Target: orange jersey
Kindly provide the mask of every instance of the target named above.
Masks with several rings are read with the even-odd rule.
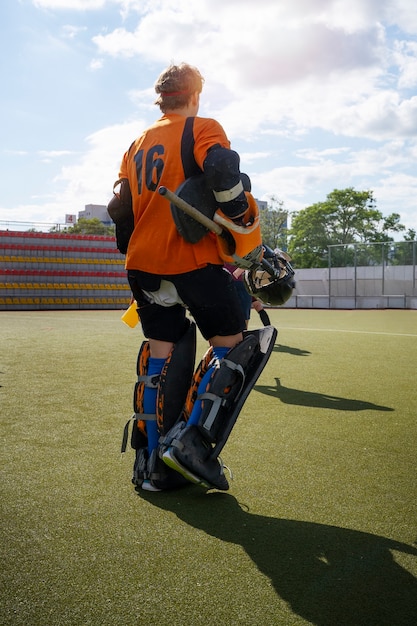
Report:
[[[135,226],[129,242],[126,258],[126,269],[143,271],[156,274],[178,274],[198,269],[210,263],[217,264],[224,263],[219,254],[215,236],[209,233],[198,242],[193,244],[185,241],[178,231],[171,214],[170,203],[158,193],[158,188],[162,185],[174,192],[189,176],[201,173],[208,149],[216,144],[230,149],[230,143],[221,125],[213,119],[197,117],[190,119],[175,113],[163,116],[135,140],[123,157],[119,177],[128,179],[131,191]]]

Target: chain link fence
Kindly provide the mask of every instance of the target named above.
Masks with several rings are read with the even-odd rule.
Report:
[[[359,308],[413,308],[417,296],[416,285],[416,241],[399,242],[335,245],[329,246],[328,285],[329,308]]]
[[[292,296],[287,302],[285,306],[289,308],[368,309],[385,309],[389,308],[408,309],[417,309],[416,258],[417,254],[416,241],[383,243],[334,245],[328,247],[328,268],[296,268],[296,287]]]

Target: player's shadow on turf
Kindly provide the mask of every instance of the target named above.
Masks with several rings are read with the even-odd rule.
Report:
[[[279,378],[275,378],[276,386],[268,385],[255,385],[254,389],[264,394],[279,398],[283,403],[288,404],[346,411],[359,411],[366,410],[389,411],[395,411],[390,407],[378,405],[365,401],[346,398],[313,392],[305,391],[288,387],[282,385]]]
[[[292,355],[299,356],[307,356],[311,354],[309,351],[284,345],[280,344],[275,344],[273,350],[273,352],[287,353]]]
[[[290,605],[292,611],[316,626],[410,626],[416,623],[417,609],[417,579],[396,561],[399,555],[412,555],[417,558],[417,549],[409,545],[371,534],[343,528],[295,520],[279,519],[252,514],[231,495],[217,492],[205,493],[199,488],[187,488],[178,498],[178,493],[144,494],[144,498],[151,504],[173,512],[185,523],[225,542],[239,544],[260,571],[269,578],[277,594]],[[254,594],[252,588],[247,588],[248,597]],[[220,550],[219,567],[223,564]],[[247,581],[246,574],[241,580]]]

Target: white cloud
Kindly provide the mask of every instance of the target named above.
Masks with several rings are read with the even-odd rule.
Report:
[[[99,53],[104,55],[107,54],[111,56],[119,56],[129,58],[141,52],[141,46],[135,33],[128,32],[125,28],[117,28],[109,34],[99,35],[93,37],[93,41],[97,46]]]
[[[72,154],[71,151],[65,150],[52,150],[48,151],[44,150],[40,150],[38,153],[41,158],[41,162],[49,164],[58,158]]]
[[[385,215],[395,212],[399,213],[403,222],[407,228],[417,228],[417,202],[413,199],[417,198],[417,176],[405,172],[416,161],[416,148],[398,140],[377,148],[352,151],[346,148],[339,150],[302,150],[300,155],[307,161],[306,165],[276,167],[268,171],[251,174],[252,183],[261,199],[266,199],[272,190],[284,203],[284,208],[290,211],[296,211],[314,203],[324,201],[326,197],[334,188],[343,189],[350,187],[373,190],[377,203],[377,208]],[[343,161],[337,158],[345,152],[347,156]],[[405,171],[401,172],[403,166]]]
[[[103,65],[104,65],[103,60],[104,59],[92,59],[89,64],[89,69],[93,71],[99,70],[102,69]]]
[[[209,108],[225,125],[233,136],[250,138],[261,132],[280,133],[289,122],[295,134],[310,126],[353,137],[362,135],[375,139],[415,133],[415,102],[404,99],[383,85],[389,78],[389,70],[395,62],[401,74],[401,86],[413,85],[416,61],[414,45],[397,43],[395,51],[388,51],[381,19],[391,11],[392,2],[371,0],[322,0],[318,2],[287,3],[265,0],[257,4],[258,10],[249,9],[249,3],[224,2],[204,0],[194,3],[185,0],[181,3],[165,0],[150,6],[150,10],[131,30],[120,27],[92,38],[100,54],[126,58],[137,56],[166,64],[175,55],[176,62],[186,59],[199,66],[207,80],[203,99],[202,112]],[[401,2],[402,11],[407,3]],[[236,116],[237,106],[241,115]]]
[[[128,149],[131,143],[145,125],[140,119],[134,121],[105,128],[91,135],[86,139],[87,149],[79,161],[64,167],[54,182],[65,183],[59,197],[62,203],[74,205],[75,198],[78,203],[78,210],[82,210],[85,204],[93,203],[106,204],[111,197],[113,182],[116,181],[123,153]]]
[[[54,158],[65,156],[72,154],[71,151],[67,150],[41,150],[37,153],[43,158],[53,159]]]
[[[388,173],[386,177],[381,179],[374,190],[378,209],[382,202],[384,207],[390,207],[390,211],[382,211],[385,215],[392,212],[400,213],[402,223],[408,228],[414,228],[417,232],[417,201],[414,199],[417,198],[417,177],[398,172],[394,173]],[[413,201],[410,207],[410,197]]]
[[[86,31],[86,27],[82,26],[64,25],[62,28],[62,35],[64,38],[71,39],[71,40],[76,38],[79,34]]]
[[[96,10],[104,7],[108,2],[108,0],[32,0],[35,7],[43,9],[56,10],[70,10],[79,11]]]
[[[25,221],[44,222],[62,222],[66,213],[77,213],[85,208],[85,204],[107,204],[112,194],[112,185],[117,179],[120,164],[123,154],[129,147],[132,141],[144,125],[142,119],[116,125],[101,130],[89,136],[86,140],[87,148],[80,158],[76,159],[72,164],[64,166],[49,185],[47,193],[43,195],[32,196],[31,203],[22,204],[12,209],[1,208],[1,220],[16,220],[16,216],[25,216]],[[39,151],[43,154],[55,157],[71,154],[67,151]]]
[[[28,151],[24,150],[15,150],[7,149],[3,151],[4,154],[12,156],[26,156],[28,155]]]
[[[417,13],[414,0],[390,0],[385,2],[386,7],[385,12],[387,21],[398,26],[402,30],[406,33],[413,34],[415,35],[417,31]]]
[[[415,206],[417,175],[412,171],[417,155],[417,42],[417,13],[413,0],[299,0],[293,3],[278,0],[210,0],[34,0],[35,6],[57,12],[64,9],[84,14],[88,11],[104,16],[104,9],[119,9],[121,18],[114,22],[98,21],[94,31],[89,20],[88,36],[93,47],[84,65],[92,80],[108,80],[108,68],[124,69],[131,81],[131,67],[138,67],[138,83],[128,84],[115,73],[108,87],[126,107],[131,118],[132,108],[143,120],[110,126],[87,136],[84,152],[61,170],[54,182],[55,196],[45,207],[61,206],[62,213],[81,210],[86,203],[106,203],[121,155],[142,126],[147,126],[155,116],[153,82],[159,72],[170,62],[187,61],[198,66],[206,79],[200,113],[220,120],[234,144],[240,145],[241,158],[259,197],[273,194],[282,198],[290,211],[323,200],[332,189],[350,186],[374,189],[379,207],[387,213],[397,210],[400,204],[408,225],[417,225]],[[63,31],[76,45],[81,28],[75,18]]]
[[[241,161],[245,161],[245,163],[251,164],[256,162],[258,160],[267,158],[270,156],[270,152],[253,152],[247,153],[241,152],[240,155]]]
[[[401,89],[409,89],[417,87],[417,41],[396,41],[393,54],[393,60],[399,71],[398,86]]]

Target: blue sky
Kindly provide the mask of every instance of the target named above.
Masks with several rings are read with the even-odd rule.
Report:
[[[214,117],[222,123],[235,149],[241,154],[241,169],[250,175],[255,197],[266,200],[274,196],[291,212],[324,200],[332,190],[350,187],[373,190],[379,210],[385,215],[397,211],[406,227],[417,229],[417,13],[414,0],[208,0],[3,0],[0,8],[1,66],[1,177],[0,220],[63,223],[66,213],[77,214],[87,204],[108,204],[122,154],[141,130],[159,117],[153,86],[158,75],[169,63],[185,61],[198,66],[205,79],[199,115]]]

